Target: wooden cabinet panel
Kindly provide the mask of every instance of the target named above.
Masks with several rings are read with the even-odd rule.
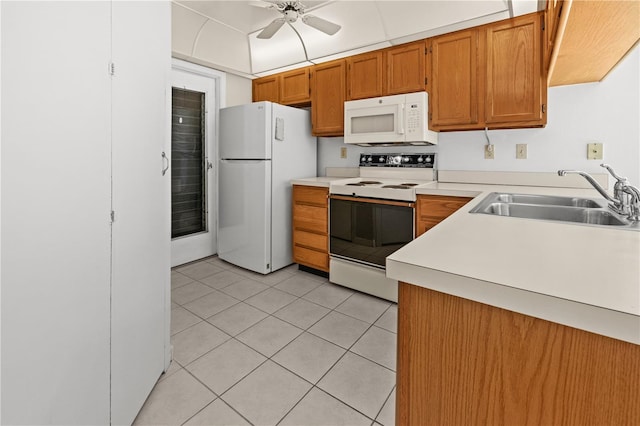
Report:
[[[294,227],[311,231],[322,232],[327,230],[327,209],[324,207],[300,204],[296,202],[294,205],[293,216],[293,223]]]
[[[469,197],[441,196],[429,195],[418,195],[416,202],[416,237],[427,231],[438,224],[473,199]]]
[[[329,270],[329,257],[327,253],[324,253],[318,250],[314,250],[303,247],[297,246],[294,249],[294,254],[293,258],[296,263],[316,269],[326,272],[330,271]]]
[[[328,244],[328,237],[325,235],[318,234],[310,232],[306,232],[301,230],[297,230],[294,235],[294,245],[301,246],[318,250],[322,251],[326,251]]]
[[[484,424],[517,425],[533,424],[544,425],[640,425],[640,346],[405,283],[399,283],[396,424],[401,425],[461,425]]]
[[[358,55],[347,58],[347,99],[351,100],[383,96],[383,55],[381,50]]]
[[[320,187],[300,185],[293,185],[294,197],[294,202],[301,204],[308,204],[323,207],[327,207],[327,201],[328,191],[325,187]]]
[[[310,103],[310,67],[307,67],[286,72],[280,74],[280,103],[286,105],[298,105]]]
[[[544,16],[545,24],[545,35],[544,39],[545,43],[543,47],[544,51],[544,69],[549,69],[551,54],[558,32],[558,28],[560,20],[560,15],[562,11],[564,3],[564,0],[547,0],[546,11]]]
[[[329,271],[328,237],[328,188],[299,185],[293,185],[293,258],[296,263],[327,272]]]
[[[343,59],[313,66],[312,73],[312,133],[316,136],[339,136],[343,135],[344,123],[344,103],[346,96],[346,61]]]
[[[546,98],[546,74],[542,72],[541,27],[541,14],[535,13],[500,22],[495,25],[488,25],[486,31],[487,52],[486,121],[488,125],[495,123],[524,122],[546,124],[546,116],[543,112],[543,89]]]
[[[549,66],[549,85],[553,86],[601,81],[640,40],[640,1],[568,1],[563,3],[560,22],[554,38],[554,49]],[[557,5],[551,9],[559,9]]]
[[[384,50],[384,56],[386,72],[384,91],[384,95],[400,94],[421,91],[425,91],[425,40],[390,48]]]
[[[279,103],[279,95],[280,79],[278,75],[268,76],[252,80],[252,86],[253,102],[268,101]]]
[[[431,39],[431,48],[432,76],[430,90],[431,102],[432,126],[437,129],[441,126],[474,124],[478,123],[480,114],[484,112],[484,108],[479,109],[480,102],[478,88],[484,74],[480,68],[480,64],[484,65],[484,61],[479,61],[479,29],[472,29],[442,36]]]

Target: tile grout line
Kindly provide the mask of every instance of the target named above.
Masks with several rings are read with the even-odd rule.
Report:
[[[288,273],[288,276],[277,282],[270,284],[258,281],[229,269],[224,269],[203,278],[206,278],[225,271],[231,272],[251,280],[258,282],[269,287],[243,300],[238,299],[220,290],[234,284],[234,282],[218,289],[210,286],[197,280],[194,281],[235,299],[239,301],[238,302],[206,318],[204,318],[180,304],[176,304],[201,319],[199,323],[203,321],[230,337],[204,354],[190,362],[184,366],[176,361],[177,364],[187,372],[191,376],[208,389],[219,399],[246,420],[237,410],[223,399],[223,395],[267,362],[270,361],[307,383],[311,385],[310,389],[296,402],[278,422],[279,423],[315,388],[354,410],[369,419],[374,423],[384,407],[395,387],[393,387],[373,419],[355,408],[316,385],[318,383],[343,359],[347,352],[373,363],[396,374],[396,372],[381,364],[364,356],[351,351],[351,350],[372,327],[395,334],[391,331],[374,324],[395,305],[391,304],[374,319],[372,323],[336,310],[356,294],[355,292],[351,294],[345,299],[333,308],[329,308],[303,297],[315,290],[319,287],[327,284],[336,285],[327,281],[323,282],[319,280],[313,280],[321,283],[319,285],[299,296],[277,288],[276,286],[286,280],[295,277],[299,272]],[[262,362],[239,379],[232,385],[219,395],[207,386],[186,368],[188,366],[233,339],[244,346],[266,358]],[[344,350],[344,352],[327,370],[315,383],[311,382],[277,362],[273,358],[286,348],[294,341],[300,337],[305,332],[309,334]],[[236,338],[245,331],[270,317],[270,316],[297,328],[302,331],[297,336],[269,357],[266,356],[240,340]],[[360,336],[347,348],[345,348],[319,336],[307,331],[332,312],[335,312],[368,324],[368,326]],[[222,313],[233,307],[240,303],[244,303],[268,315],[254,324],[239,332],[232,336],[207,321],[213,317]],[[304,329],[286,320],[277,317],[276,314],[290,305],[300,299],[329,310],[313,323]],[[268,290],[269,288],[273,288],[286,294],[295,296],[295,298],[272,313],[267,312],[246,302],[248,299],[258,295]],[[205,408],[215,401],[215,399],[208,404],[188,419],[187,421],[196,415]],[[210,292],[184,304],[193,302],[212,293]]]

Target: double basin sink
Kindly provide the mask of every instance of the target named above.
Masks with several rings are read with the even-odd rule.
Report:
[[[614,212],[609,208],[606,200],[585,198],[539,195],[519,194],[492,192],[469,212],[476,213],[551,221],[557,221],[594,226],[621,229],[640,230],[639,222],[630,221],[625,217]]]

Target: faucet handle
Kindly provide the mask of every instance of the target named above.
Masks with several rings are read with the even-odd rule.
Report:
[[[627,182],[627,178],[626,177],[622,177],[616,174],[614,170],[608,164],[602,163],[600,166],[604,168],[619,182]]]

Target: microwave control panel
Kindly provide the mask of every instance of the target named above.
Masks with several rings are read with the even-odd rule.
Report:
[[[407,116],[406,121],[407,133],[410,134],[416,133],[421,131],[423,123],[421,118],[422,110],[419,104],[415,103],[410,103],[406,105],[407,110],[406,112]]]

